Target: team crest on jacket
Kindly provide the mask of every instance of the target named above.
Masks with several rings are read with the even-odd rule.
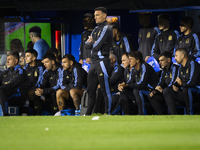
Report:
[[[171,41],[172,39],[172,35],[169,35],[168,40]]]
[[[103,72],[102,74],[101,72],[99,76],[103,76]]]
[[[162,42],[162,39],[160,39],[160,42]]]
[[[101,32],[100,30],[97,35],[99,36]]]
[[[170,73],[170,80],[172,77],[172,73]]]
[[[188,44],[190,39],[188,38],[187,38],[185,43],[187,43]]]
[[[52,77],[49,78],[50,80],[54,78]]]
[[[28,75],[27,73],[27,76],[31,76],[30,72]]]
[[[69,78],[69,76],[66,76],[66,78]]]
[[[147,33],[147,38],[151,37],[150,36],[150,32]]]
[[[37,71],[35,71],[34,74],[35,77],[39,76],[37,75]]]
[[[187,67],[186,73],[188,73],[188,69]]]
[[[127,78],[129,78],[129,74],[127,74]]]
[[[120,44],[120,48],[122,48],[122,44]]]

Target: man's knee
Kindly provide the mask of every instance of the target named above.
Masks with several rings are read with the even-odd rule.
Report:
[[[167,87],[163,89],[163,95],[170,94],[172,89],[168,87]]]

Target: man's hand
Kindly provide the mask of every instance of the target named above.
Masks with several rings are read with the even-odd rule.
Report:
[[[147,61],[150,56],[146,56],[145,61],[146,63]]]
[[[43,89],[39,88],[38,87],[35,91],[35,93],[37,96],[41,96],[43,93]]]
[[[181,86],[183,82],[182,81],[178,76],[176,79],[176,82]]]
[[[83,60],[81,59],[80,58],[79,63],[83,65]]]
[[[119,91],[123,91],[124,87],[126,87],[126,85],[124,81],[123,83],[122,83],[118,85],[118,89]]]
[[[158,92],[154,91],[153,91],[149,94],[150,96],[151,97]]]
[[[177,92],[179,89],[179,88],[173,85],[172,84],[173,90]]]
[[[100,89],[100,83],[97,87],[97,89]]]
[[[163,90],[161,86],[156,86],[156,88],[155,89],[159,91],[161,94]]]
[[[91,58],[86,58],[86,63],[90,64],[89,63],[91,62],[90,59]]]
[[[93,41],[93,40],[92,36],[88,36],[87,42],[89,43]]]

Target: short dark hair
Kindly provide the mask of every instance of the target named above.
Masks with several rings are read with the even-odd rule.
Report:
[[[187,26],[191,28],[193,27],[193,23],[194,23],[192,18],[190,17],[185,17],[181,18],[181,26]]]
[[[10,56],[11,55],[18,60],[19,63],[19,53],[16,51],[10,51],[7,56]]]
[[[26,53],[30,53],[37,58],[38,54],[36,50],[32,49],[30,49],[26,51]]]
[[[176,50],[176,52],[179,51],[183,53],[187,58],[189,54],[186,48],[180,48]]]
[[[51,53],[56,54],[57,57],[58,55],[58,50],[55,48],[50,48],[45,52],[47,53]]]
[[[126,55],[128,57],[129,57],[129,53],[125,52],[121,54],[123,55],[121,56]]]
[[[83,18],[88,18],[92,20],[93,18],[94,20],[94,15],[91,13],[87,13],[85,14],[84,14]]]
[[[121,31],[119,24],[115,23],[111,23],[110,25],[112,28],[113,29],[117,29],[118,32],[122,32]]]
[[[44,59],[49,58],[47,59],[54,60],[56,63],[56,58],[54,54],[52,53],[46,53],[42,58]]]
[[[41,28],[39,26],[35,26],[29,29],[29,33],[32,32],[33,32],[35,37],[41,37]]]
[[[158,14],[157,19],[163,19],[169,21],[170,21],[170,16],[168,14],[164,13],[163,13],[159,15]]]
[[[62,59],[67,58],[68,58],[69,61],[71,61],[75,62],[75,57],[71,54],[68,54],[64,55]]]
[[[165,51],[159,55],[159,57],[164,56],[165,58],[169,58],[172,59],[172,55],[171,52],[167,51]]]
[[[94,9],[94,11],[98,11],[99,10],[106,14],[107,16],[108,12],[107,9],[104,7],[98,7]]]
[[[143,56],[141,52],[139,51],[134,51],[130,53],[129,54],[130,57],[134,57],[135,59],[140,61],[141,62],[145,61],[143,60]]]

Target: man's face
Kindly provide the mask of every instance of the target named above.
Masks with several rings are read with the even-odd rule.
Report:
[[[73,62],[71,60],[70,62],[68,58],[63,58],[62,61],[62,65],[64,70],[68,70],[71,69],[72,65]]]
[[[100,10],[96,10],[94,14],[94,17],[96,24],[99,24],[105,21],[106,20],[106,16],[108,16]]]
[[[87,17],[83,19],[83,25],[85,30],[90,29],[93,25],[93,20]]]
[[[160,30],[162,30],[168,26],[169,26],[169,21],[167,20],[161,19],[163,18],[158,18],[158,26]]]
[[[180,31],[181,33],[185,33],[188,29],[188,27],[184,26],[180,26]]]
[[[138,63],[138,59],[137,61],[134,57],[130,57],[129,55],[129,60],[131,68],[132,67],[136,67],[134,66]]]
[[[26,53],[25,56],[25,60],[27,64],[32,63],[35,59],[34,60],[35,57],[30,53]]]
[[[33,39],[34,37],[32,32],[29,33],[29,37],[34,45],[34,43],[35,43]]]
[[[182,52],[178,51],[176,51],[175,55],[175,59],[178,64],[181,64],[183,60],[184,56]]]
[[[55,62],[54,61],[49,59],[50,58],[47,58],[43,59],[42,63],[43,62],[45,67],[47,70],[51,70],[52,69]]]
[[[125,55],[123,55],[122,58],[122,64],[124,68],[130,67],[129,66],[129,58]]]
[[[160,57],[159,58],[159,63],[162,69],[166,68],[170,63],[170,59],[165,57],[166,56],[162,56]]]
[[[18,63],[18,61],[14,56],[10,55],[7,57],[7,68],[14,68]]]
[[[114,40],[116,36],[118,31],[116,30],[118,29],[112,29],[113,33],[113,38]]]

